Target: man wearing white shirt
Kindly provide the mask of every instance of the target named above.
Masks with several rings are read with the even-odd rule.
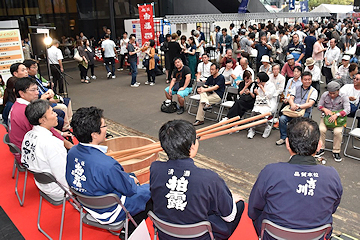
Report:
[[[325,62],[324,74],[326,78],[326,84],[328,84],[331,80],[332,82],[333,76],[331,70],[332,65],[337,63],[340,56],[340,49],[336,46],[337,42],[336,39],[332,38],[330,41],[330,46],[327,50],[324,57]]]
[[[279,64],[275,64],[272,68],[272,72],[269,76],[269,81],[273,83],[275,85],[276,89],[275,95],[273,96],[277,96],[281,94],[284,90],[285,86],[285,78],[284,76],[280,74],[280,66]]]
[[[61,185],[68,189],[68,185],[65,177],[66,169],[66,162],[67,152],[65,147],[63,141],[54,136],[50,130],[57,125],[57,114],[52,109],[48,101],[39,99],[34,101],[27,106],[25,110],[25,114],[30,124],[34,125],[33,129],[25,134],[21,148],[22,152],[21,161],[23,165],[33,172],[47,172],[52,174]],[[64,191],[55,183],[43,184],[39,183],[35,180],[37,187],[43,192],[54,200],[57,201],[63,199]]]
[[[127,55],[128,54],[127,45],[129,41],[128,37],[127,36],[127,32],[125,32],[123,33],[123,37],[120,41],[120,65],[118,69],[118,71],[119,71],[123,70],[123,66],[125,58]]]
[[[357,73],[355,76],[353,84],[346,84],[340,89],[340,93],[348,97],[349,98],[350,106],[351,110],[349,115],[350,117],[352,116],[353,117],[355,113],[358,108],[359,103],[360,91],[360,73]],[[360,126],[360,121],[358,121],[358,129]]]
[[[240,66],[237,66],[234,70],[234,75],[237,76],[241,76],[239,77],[243,78],[243,74],[245,70],[247,70],[251,72],[252,77],[252,81],[254,81],[254,73],[253,69],[252,69],[249,67],[247,58],[241,58],[240,62]]]
[[[320,87],[321,71],[319,67],[315,65],[316,61],[312,58],[307,58],[306,61],[305,66],[306,66],[304,71],[307,71],[311,73],[312,75],[312,87],[313,87],[317,90],[319,94],[318,95],[318,99],[320,95]]]
[[[202,62],[198,64],[197,71],[197,77],[196,75],[197,81],[206,81],[207,78],[211,76],[210,68],[212,64],[212,62],[209,62],[209,57],[205,52],[202,56]]]
[[[53,78],[54,85],[54,89],[53,90],[55,93],[64,94],[64,88],[63,79],[61,75],[62,72],[64,72],[63,64],[62,63],[63,57],[62,53],[60,49],[58,49],[60,43],[59,41],[54,39],[51,47],[47,50],[48,54],[48,59],[50,66],[51,74]],[[57,90],[57,86],[59,87],[58,92]]]
[[[107,33],[105,36],[105,40],[102,42],[101,47],[104,53],[104,61],[107,72],[107,78],[115,78],[115,66],[116,46],[114,42],[115,41],[110,40],[110,37]],[[110,64],[112,68],[110,71]]]

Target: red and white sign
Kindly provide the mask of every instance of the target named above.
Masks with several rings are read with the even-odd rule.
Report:
[[[154,28],[153,9],[152,5],[150,4],[146,5],[138,5],[140,23],[142,39],[142,43],[144,43],[150,40],[155,38]]]

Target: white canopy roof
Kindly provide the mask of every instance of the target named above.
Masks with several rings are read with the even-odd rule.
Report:
[[[310,12],[321,12],[338,13],[348,13],[352,11],[353,11],[353,5],[345,5],[327,4],[321,4],[313,10]]]

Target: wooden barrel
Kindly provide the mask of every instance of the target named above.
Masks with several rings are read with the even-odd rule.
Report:
[[[141,184],[149,182],[150,172],[150,166],[152,162],[157,160],[158,156],[158,153],[154,153],[152,154],[146,155],[138,159],[132,159],[124,161],[120,161],[115,158],[123,167],[126,172],[131,173],[129,172],[135,173],[138,179]],[[125,150],[127,149],[141,147],[155,142],[155,141],[145,137],[135,136],[128,136],[124,137],[120,137],[108,139],[102,145],[108,146],[108,150],[115,151]]]

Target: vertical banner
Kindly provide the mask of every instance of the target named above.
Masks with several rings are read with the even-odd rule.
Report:
[[[238,8],[238,13],[246,13],[247,11],[248,0],[242,0]]]
[[[0,30],[0,73],[5,81],[11,76],[10,71],[10,67],[13,63],[22,62],[23,62],[24,57],[23,56],[23,51],[21,41],[20,31],[18,29],[15,29],[11,30]]]
[[[306,0],[307,1],[302,1],[300,2],[300,6],[301,12],[308,12],[308,1]],[[308,19],[307,17],[303,17],[302,20],[303,23],[306,24],[308,23]]]
[[[289,10],[295,10],[295,0],[289,0]]]
[[[155,35],[154,30],[153,8],[151,3],[146,5],[140,5],[138,6],[139,14],[140,24],[142,39],[142,44],[143,44],[151,39],[154,39]]]

